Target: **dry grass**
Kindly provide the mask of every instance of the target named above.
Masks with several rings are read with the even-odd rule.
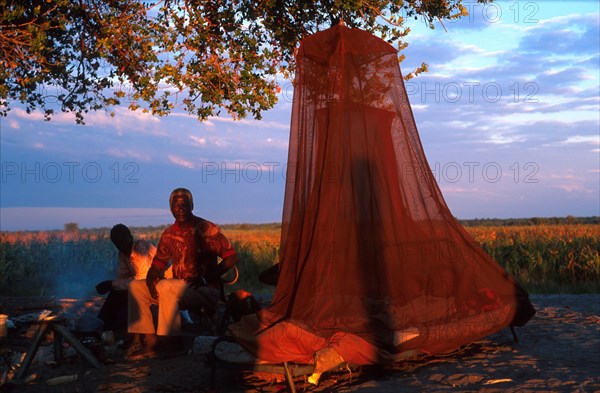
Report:
[[[531,292],[546,293],[600,293],[600,224],[542,224],[537,225],[503,226],[473,226],[465,228],[484,249]],[[77,296],[92,293],[95,283],[115,274],[116,252],[108,237],[109,228],[73,231],[5,232],[0,234],[0,295],[34,295],[53,294],[65,296]],[[273,289],[261,285],[257,279],[259,272],[270,266],[278,260],[281,226],[276,224],[248,225],[222,225],[222,230],[232,242],[239,255],[241,279],[232,289],[243,288],[256,292],[267,292]],[[146,239],[156,244],[164,227],[132,228],[134,236]]]

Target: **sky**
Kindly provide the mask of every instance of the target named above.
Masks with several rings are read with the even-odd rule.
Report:
[[[427,158],[452,214],[459,219],[486,218],[511,218],[600,215],[600,83],[599,5],[598,1],[501,1],[486,5],[464,2],[471,14],[459,21],[438,23],[432,31],[420,20],[411,20],[405,61],[399,65],[405,75],[426,61],[429,71],[405,83]],[[204,122],[180,112],[161,118],[119,107],[114,118],[101,111],[86,115],[86,125],[76,125],[72,114],[57,114],[47,123],[40,112],[28,114],[17,105],[0,122],[0,229],[5,231],[62,229],[67,222],[77,222],[80,228],[108,227],[120,222],[132,226],[163,225],[173,221],[168,209],[168,196],[175,187],[187,187],[194,193],[195,214],[220,224],[281,222],[293,88],[290,81],[283,81],[279,103],[259,121],[250,119],[235,121],[226,117],[214,117]]]

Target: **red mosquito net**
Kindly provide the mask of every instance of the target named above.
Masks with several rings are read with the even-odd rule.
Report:
[[[320,350],[333,349],[345,361],[358,364],[390,364],[417,353],[444,353],[497,331],[511,324],[520,326],[529,320],[535,312],[525,291],[494,261],[478,245],[450,213],[428,165],[418,134],[398,63],[396,50],[384,41],[364,31],[339,25],[303,39],[298,51],[280,251],[280,275],[271,306],[231,326],[230,332],[242,346],[262,360],[312,363]]]

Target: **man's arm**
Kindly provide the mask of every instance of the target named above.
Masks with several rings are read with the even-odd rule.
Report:
[[[211,223],[204,231],[204,240],[207,248],[210,252],[218,256],[223,260],[213,270],[207,273],[206,279],[208,282],[212,282],[224,274],[237,264],[238,258],[236,253],[228,239],[226,238],[217,225]]]
[[[152,260],[151,266],[153,266],[157,269],[162,273],[167,267],[171,258],[171,239],[163,233],[159,241],[157,249],[155,254]]]
[[[219,278],[237,264],[238,259],[237,254],[234,253],[224,259],[217,265],[215,269],[208,273],[206,278],[207,282],[211,282]]]

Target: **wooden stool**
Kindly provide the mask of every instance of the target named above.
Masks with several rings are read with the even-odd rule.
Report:
[[[62,361],[63,357],[62,347],[63,339],[67,341],[77,352],[95,368],[100,368],[102,365],[94,356],[89,349],[84,346],[62,323],[64,318],[49,317],[39,321],[40,326],[30,346],[27,351],[26,355],[17,372],[15,378],[17,380],[22,380],[29,368],[41,344],[43,337],[49,329],[54,332],[54,357],[57,362]]]

